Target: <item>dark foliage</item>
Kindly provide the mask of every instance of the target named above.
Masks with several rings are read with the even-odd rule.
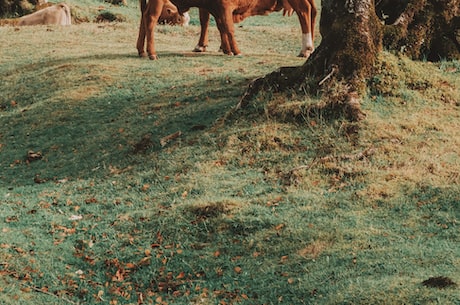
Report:
[[[43,0],[0,0],[0,17],[12,17],[21,16],[33,12],[36,5],[42,4]]]
[[[427,59],[431,61],[436,61],[444,59],[460,59],[460,0],[410,0],[404,12],[393,21],[393,16],[387,21],[392,21],[386,24],[392,24],[385,27],[383,43],[386,48],[398,51],[414,59]],[[401,1],[389,0],[382,0],[386,4],[394,4]],[[391,14],[392,11],[385,7],[382,7],[384,14],[388,14],[385,9]]]

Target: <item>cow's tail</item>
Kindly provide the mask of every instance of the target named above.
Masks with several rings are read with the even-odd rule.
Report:
[[[61,3],[57,4],[58,8],[63,11],[64,15],[62,18],[61,16],[60,25],[71,25],[71,16],[70,9],[68,5],[64,3]]]
[[[147,2],[146,0],[139,0],[141,11],[142,15],[144,13],[146,8]]]
[[[66,25],[71,25],[71,15],[69,6],[65,5],[64,4],[63,8],[65,12],[66,18]]]

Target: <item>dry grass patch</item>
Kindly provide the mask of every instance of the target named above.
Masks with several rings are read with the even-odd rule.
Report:
[[[310,259],[315,259],[319,257],[323,252],[329,248],[330,248],[331,244],[327,242],[321,241],[314,241],[305,247],[297,251],[297,254],[301,256],[302,257]]]

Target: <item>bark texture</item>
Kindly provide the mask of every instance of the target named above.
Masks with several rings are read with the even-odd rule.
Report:
[[[322,38],[322,42],[310,60],[305,63],[303,67],[304,73],[308,75],[317,75],[323,77],[335,69],[334,73],[338,79],[343,79],[347,81],[355,91],[362,91],[364,88],[364,80],[369,74],[375,61],[382,47],[382,26],[375,12],[373,0],[348,0],[344,1],[336,0],[324,0],[322,6],[322,13],[320,21],[320,31]]]
[[[391,50],[399,51],[413,59],[427,59],[431,61],[437,61],[443,59],[460,59],[460,0],[406,0],[407,4],[403,13],[394,20],[387,17],[386,22],[391,24],[385,27],[383,43],[385,47]],[[401,1],[393,0],[381,0],[380,6],[377,6],[377,11],[382,13],[383,16],[398,16],[394,12],[394,7]]]
[[[373,66],[382,47],[382,23],[375,13],[374,0],[322,0],[320,25],[321,43],[302,67],[285,67],[251,83],[237,108],[245,106],[255,94],[262,90],[282,91],[288,89],[293,89],[309,94],[315,94],[319,92],[327,95],[334,100],[329,105],[334,105],[343,109],[349,119],[356,120],[362,118],[357,99],[364,91],[366,87],[365,79],[370,75]],[[340,86],[340,96],[333,90],[329,91],[330,85],[339,83],[344,84]]]
[[[322,42],[302,67],[284,67],[252,82],[236,108],[243,107],[259,92],[263,90],[279,91],[296,90],[309,94],[322,94],[324,99],[329,101],[328,107],[342,110],[350,120],[358,120],[362,117],[359,107],[359,97],[365,92],[366,80],[371,74],[378,55],[382,47],[405,54],[414,59],[438,60],[443,59],[460,59],[460,0],[374,0],[324,0],[321,7],[320,31]]]

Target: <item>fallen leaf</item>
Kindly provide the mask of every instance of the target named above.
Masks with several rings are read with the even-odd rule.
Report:
[[[41,152],[28,151],[27,156],[27,160],[30,162],[38,160],[41,160],[43,157]]]
[[[6,217],[5,221],[6,223],[15,222],[19,221],[19,218],[16,216],[9,216],[11,217]]]
[[[180,272],[178,276],[177,275],[176,279],[181,279],[185,277],[185,272],[181,271],[183,272]]]
[[[17,253],[24,254],[25,252],[22,248],[18,247],[15,247],[14,249]]]
[[[171,140],[175,139],[181,136],[181,131],[178,131],[174,133],[166,136],[160,139],[160,145],[163,147],[168,144]]]
[[[104,295],[104,291],[103,290],[99,290],[101,291],[98,291],[97,298],[102,301],[103,301],[105,300],[101,297]]]
[[[85,199],[85,203],[88,204],[93,203],[97,203],[98,201],[96,198],[93,197]]]
[[[38,174],[36,174],[34,178],[34,182],[38,184],[45,183],[46,181],[46,179],[44,179],[40,178],[40,175]]]
[[[83,216],[81,215],[71,215],[73,216],[69,217],[69,221],[70,220],[74,221],[83,219]]]
[[[141,293],[139,293],[138,296],[138,302],[136,303],[140,304],[143,304],[144,302],[143,294]]]
[[[120,282],[124,281],[125,277],[124,279],[124,271],[120,269],[118,269],[115,274],[116,275],[112,277],[112,280],[116,282]]]
[[[278,225],[274,228],[279,231],[279,230],[283,229],[285,225],[282,223]]]
[[[21,287],[21,289],[20,289],[22,292],[29,293],[32,291],[30,287]]]
[[[150,265],[151,257],[149,256],[147,257],[145,257],[140,260],[138,264],[140,266]]]

